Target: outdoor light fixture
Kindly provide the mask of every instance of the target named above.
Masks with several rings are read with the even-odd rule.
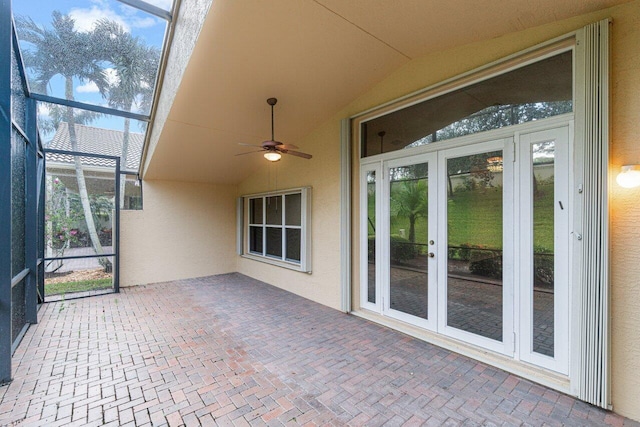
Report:
[[[269,151],[264,154],[264,158],[272,162],[279,161],[281,158],[281,154],[278,152],[273,151]]]
[[[634,188],[640,186],[640,165],[623,165],[621,168],[621,172],[617,175],[616,180],[618,184],[622,187],[627,188]]]

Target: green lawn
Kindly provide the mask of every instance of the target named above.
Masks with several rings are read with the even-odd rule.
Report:
[[[69,293],[82,292],[97,290],[108,289],[112,287],[112,278],[102,278],[104,279],[85,280],[81,281],[45,284],[45,295],[49,296]]]
[[[447,210],[449,230],[449,246],[460,246],[464,244],[495,249],[502,249],[502,188],[488,188],[471,191],[455,191],[453,197],[449,197]],[[534,201],[534,231],[535,247],[553,251],[553,183],[544,185],[539,185],[538,194]],[[416,222],[416,243],[427,243],[429,239],[427,232],[427,219],[421,217]],[[409,233],[409,222],[407,218],[392,218],[391,225],[391,234],[400,235],[400,229],[404,229],[406,238]],[[369,217],[374,221],[372,197],[369,204]],[[373,229],[369,228],[370,234]]]

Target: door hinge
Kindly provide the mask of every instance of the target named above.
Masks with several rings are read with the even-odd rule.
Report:
[[[513,332],[512,343],[512,353],[515,354],[516,350],[516,334],[517,333]]]
[[[515,164],[516,158],[516,145],[515,141],[512,141],[512,154],[513,154],[512,158],[512,162],[514,162]]]

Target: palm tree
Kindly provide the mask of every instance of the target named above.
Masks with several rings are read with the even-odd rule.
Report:
[[[65,96],[67,100],[74,100],[73,91],[73,82],[74,78],[85,82],[89,81],[95,84],[103,95],[107,86],[104,72],[100,66],[96,41],[93,34],[75,31],[74,19],[55,10],[52,14],[52,29],[40,27],[31,18],[17,17],[17,26],[21,39],[33,45],[35,49],[24,51],[25,62],[34,73],[35,89],[45,93],[52,79],[56,76],[62,76],[65,82]],[[77,184],[86,224],[93,248],[98,255],[104,252],[97,233],[88,195],[83,166],[80,158],[76,156],[74,159]],[[72,107],[62,107],[60,119],[68,123],[69,137],[72,151],[79,151],[75,125],[79,120]],[[106,259],[100,259],[100,263],[106,267],[111,263]],[[91,116],[81,116],[80,121],[88,120]]]
[[[97,22],[94,33],[101,41],[97,45],[108,48],[103,55],[113,66],[117,78],[108,86],[107,91],[108,102],[111,107],[130,112],[138,105],[145,110],[149,110],[152,100],[156,77],[160,59],[160,52],[157,48],[145,45],[138,37],[134,37],[119,24],[113,21],[103,20]],[[122,167],[126,169],[129,152],[130,130],[130,118],[125,118],[121,161]],[[124,208],[125,188],[125,180],[120,181],[120,207]]]
[[[415,225],[418,218],[427,217],[428,212],[427,189],[427,184],[425,180],[404,180],[399,188],[391,194],[391,214],[397,218],[407,218],[409,222],[409,229],[408,240],[415,244]]]

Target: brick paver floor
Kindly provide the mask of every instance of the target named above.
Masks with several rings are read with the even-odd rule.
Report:
[[[0,425],[120,425],[124,426],[269,425],[510,425],[624,425],[635,426],[639,424],[486,365],[353,316],[346,315],[239,274],[232,274],[124,289],[123,293],[46,304],[40,312],[41,323],[31,328],[14,356],[14,382],[0,389]]]

